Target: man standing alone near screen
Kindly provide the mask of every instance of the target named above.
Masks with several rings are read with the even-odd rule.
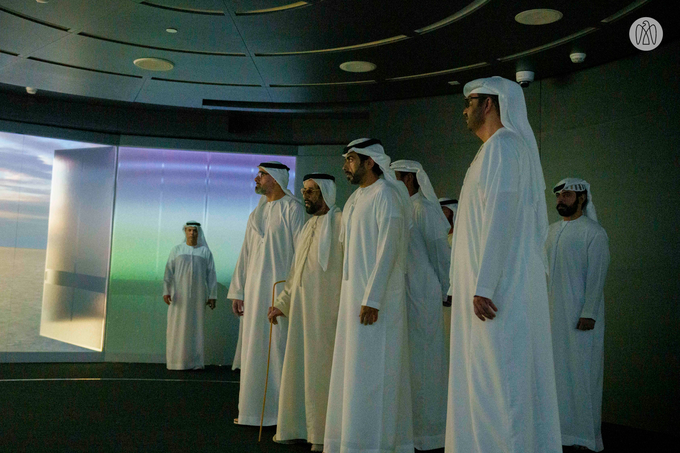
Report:
[[[204,369],[204,314],[206,305],[212,309],[216,307],[217,289],[216,273],[212,254],[205,240],[200,223],[190,220],[184,226],[185,240],[173,248],[167,261],[164,278],[164,301],[168,306],[166,344],[167,369],[171,370]]]
[[[241,372],[239,398],[239,415],[235,423],[246,425],[260,426],[264,395],[270,330],[267,314],[270,307],[275,283],[286,280],[294,255],[296,242],[305,220],[304,207],[287,188],[289,177],[289,167],[278,162],[266,162],[258,165],[259,171],[255,179],[255,192],[262,195],[257,207],[249,216],[244,242],[236,265],[227,297],[233,300],[232,309],[235,314],[243,317],[241,344]],[[268,377],[267,396],[263,422],[264,426],[276,425],[279,400],[279,390],[286,343],[288,323],[285,318],[272,329],[271,360]],[[284,284],[278,284],[277,289],[282,290]]]

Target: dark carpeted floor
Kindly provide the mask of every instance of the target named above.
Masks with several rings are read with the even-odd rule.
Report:
[[[227,367],[208,367],[203,371],[170,372],[161,364],[123,364],[107,363],[85,364],[23,364],[0,364],[0,452],[35,452],[42,453],[65,452],[221,452],[309,452],[310,445],[282,445],[273,443],[274,427],[263,429],[262,442],[258,443],[258,427],[235,426],[232,421],[237,415],[239,373]],[[629,452],[670,451],[670,437],[617,425],[605,424],[602,430],[607,453]]]

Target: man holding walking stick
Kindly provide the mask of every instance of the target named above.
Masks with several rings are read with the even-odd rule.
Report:
[[[266,162],[258,165],[259,171],[255,179],[255,192],[263,196],[249,218],[244,242],[236,265],[227,297],[233,301],[232,308],[235,315],[243,317],[241,345],[241,384],[239,394],[239,415],[235,422],[243,425],[260,426],[265,383],[268,387],[266,404],[262,421],[265,426],[277,425],[278,398],[287,334],[287,320],[282,320],[272,334],[270,367],[267,384],[262,377],[266,375],[270,325],[266,316],[271,305],[272,289],[275,282],[285,280],[292,263],[297,238],[304,224],[304,207],[287,188],[290,168],[278,162]],[[283,285],[278,285],[276,289],[283,289]]]

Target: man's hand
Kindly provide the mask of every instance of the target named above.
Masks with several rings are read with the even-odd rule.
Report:
[[[595,320],[590,318],[580,318],[578,322],[576,327],[577,329],[582,331],[586,331],[594,329],[595,324]]]
[[[215,308],[216,306],[216,299],[209,299],[206,304],[208,306],[212,309],[211,310]]]
[[[238,317],[243,316],[244,312],[244,301],[242,300],[237,299],[233,299],[232,308],[233,313]]]
[[[275,307],[269,307],[268,312],[268,318],[271,323],[275,325],[279,324],[278,323],[276,319],[277,317],[282,316],[286,317],[285,316],[282,311]]]
[[[377,322],[378,318],[378,314],[379,310],[371,307],[365,306],[361,306],[360,315],[360,320],[361,324],[366,325],[371,325],[376,322]]]
[[[474,296],[473,301],[474,313],[481,321],[485,321],[485,318],[490,320],[496,317],[497,308],[490,299],[479,296]]]
[[[171,303],[171,296],[169,295],[164,295],[163,298],[164,302],[168,305],[172,304]]]

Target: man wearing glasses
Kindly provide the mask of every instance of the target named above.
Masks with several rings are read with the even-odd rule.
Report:
[[[286,279],[293,259],[296,241],[304,223],[304,210],[302,205],[287,188],[290,168],[278,162],[266,162],[258,165],[259,171],[255,179],[255,192],[262,195],[257,207],[249,216],[244,242],[236,265],[227,297],[233,301],[232,308],[235,315],[242,317],[241,336],[241,373],[239,397],[239,417],[234,422],[239,424],[259,426],[261,417],[265,386],[264,377],[266,373],[270,329],[266,316],[270,306],[275,282]],[[283,364],[287,333],[287,320],[283,320],[272,332],[270,368],[268,378],[268,390],[263,422],[265,426],[277,425],[278,393]],[[282,283],[276,289],[283,289]]]
[[[279,316],[287,318],[289,323],[287,344],[281,382],[276,442],[287,443],[305,440],[312,445],[312,451],[323,451],[325,422],[342,277],[343,248],[339,238],[343,213],[335,204],[336,192],[335,177],[326,174],[314,173],[304,176],[302,193],[306,211],[313,217],[305,224],[297,244],[295,258],[283,291],[269,311],[269,318],[275,325]]]
[[[523,93],[519,85],[500,76],[471,81],[464,86],[465,102],[464,116],[468,127],[483,143],[468,170],[461,191],[453,235],[451,268],[452,321],[446,443],[446,451],[506,452],[510,453],[547,452],[562,452],[552,351],[546,275],[547,265],[543,251],[548,228],[544,180],[535,138],[528,121]]]

